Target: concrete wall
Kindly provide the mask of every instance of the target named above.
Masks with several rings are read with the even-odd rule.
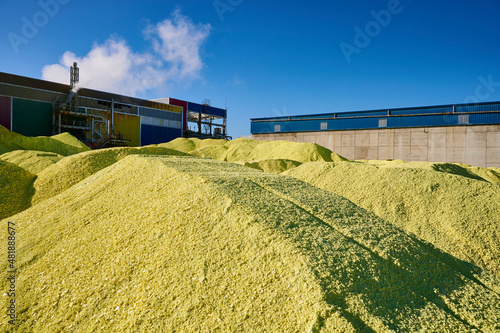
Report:
[[[362,159],[400,159],[410,161],[459,162],[481,167],[500,167],[500,125],[488,125],[486,126],[462,126],[392,129],[355,130],[347,131],[332,131],[289,133],[255,134],[251,137],[257,140],[284,140],[298,142],[310,142],[319,144],[349,159],[357,160]]]

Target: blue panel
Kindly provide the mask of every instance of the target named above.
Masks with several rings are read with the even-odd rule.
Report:
[[[356,118],[339,118],[324,120],[316,119],[306,120],[286,120],[251,122],[251,134],[268,133],[275,133],[275,125],[280,125],[280,132],[295,132],[322,131],[321,126],[322,121],[327,123],[327,130],[345,130],[368,129],[375,129],[379,128],[379,119],[387,119],[387,126],[382,128],[428,127],[437,126],[483,125],[490,124],[500,124],[500,112],[491,112],[489,113],[447,114],[436,114],[408,116],[394,116],[378,117]],[[469,117],[463,118],[465,116]]]
[[[337,113],[306,115],[282,117],[251,119],[251,133],[274,133],[278,124],[281,132],[298,132],[332,130],[372,129],[379,128],[379,119],[387,119],[387,125],[381,128],[393,128],[416,127],[473,125],[500,124],[500,102],[491,102],[487,103],[447,105],[411,108],[404,108],[388,110],[379,110]],[[327,127],[321,130],[321,123],[327,123]]]
[[[174,139],[182,136],[181,129],[170,128],[157,126],[148,125],[142,124],[141,127],[141,144],[142,146],[146,145],[163,143],[168,142]]]
[[[391,115],[410,115],[427,114],[431,114],[452,113],[453,111],[453,106],[446,106],[442,107],[436,107],[418,108],[400,109],[390,110]]]
[[[225,118],[227,117],[227,110],[219,108],[211,107],[210,108],[210,114],[213,115]]]
[[[196,103],[188,102],[188,111],[199,112],[203,112],[203,106],[200,104]]]
[[[489,104],[482,104],[464,105],[460,105],[456,106],[456,108],[455,112],[459,113],[464,112],[480,112],[485,111],[489,112],[494,111],[500,111],[500,103],[491,103]]]
[[[188,102],[188,111],[197,112],[202,112],[200,113],[226,118],[228,112],[224,109],[208,106],[208,107],[204,105],[196,103]]]

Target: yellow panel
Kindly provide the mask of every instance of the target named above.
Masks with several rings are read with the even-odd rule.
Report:
[[[183,109],[182,107],[173,105],[150,101],[147,103],[147,107],[155,109],[163,110],[172,112],[181,113],[182,113]]]
[[[138,116],[118,113],[114,112],[114,130],[116,134],[121,133],[126,140],[131,140],[129,144],[131,146],[140,146],[140,117]]]

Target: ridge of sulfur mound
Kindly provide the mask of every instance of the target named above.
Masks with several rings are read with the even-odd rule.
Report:
[[[82,142],[72,135],[66,132],[62,133],[51,136],[51,138],[59,141],[68,145],[77,148],[75,149],[80,149],[83,151],[87,151],[91,149],[88,147]]]
[[[89,176],[115,163],[121,159],[131,154],[168,155],[177,155],[182,156],[188,154],[171,149],[158,146],[147,146],[143,147],[122,147],[94,150],[66,157],[62,159],[58,162],[40,172],[34,184],[36,193],[31,203],[36,204],[62,192]]]
[[[493,167],[488,168],[476,167],[467,164],[459,163],[430,162],[414,161],[408,162],[401,160],[360,160],[357,162],[361,162],[371,164],[381,168],[386,168],[390,167],[395,168],[410,168],[432,170],[458,175],[473,179],[486,181],[500,186],[500,173],[498,169]]]
[[[270,159],[286,159],[304,163],[315,161],[341,161],[346,159],[317,144],[309,143],[299,143],[284,141],[256,141],[248,139],[237,139],[229,142],[227,145],[229,149],[226,156],[226,160],[230,162],[241,161],[252,161]]]
[[[294,168],[302,164],[302,163],[296,161],[284,159],[268,159],[266,160],[256,161],[236,162],[239,164],[256,169],[272,173],[279,174],[283,172]]]
[[[79,184],[13,217],[18,229],[18,252],[19,264],[17,302],[21,305],[16,330],[24,332],[73,331],[89,332],[98,331],[134,332],[169,331],[205,331],[246,332],[254,330],[277,332],[493,331],[498,330],[500,321],[500,285],[494,277],[474,266],[454,258],[337,195],[317,188],[295,178],[261,172],[232,163],[189,157],[130,155],[82,180]],[[6,262],[0,261],[0,286],[5,289],[8,284]],[[0,233],[0,243],[5,244],[5,233]],[[2,298],[2,306],[6,306],[7,298]],[[0,328],[6,329],[4,320]]]
[[[34,174],[38,174],[39,173],[46,168],[56,163],[64,157],[56,153],[48,152],[25,150],[16,150],[0,155],[0,159],[17,165],[26,170]]]
[[[188,153],[190,154],[190,155],[198,157],[208,158],[225,161],[226,159],[226,155],[228,151],[228,147],[224,145],[207,145],[192,151]]]
[[[157,146],[165,148],[167,148],[187,153],[197,149],[197,143],[201,141],[200,139],[196,138],[177,138],[173,140],[165,143],[158,144]]]
[[[429,242],[446,252],[460,259],[500,274],[500,186],[482,180],[477,180],[470,177],[430,169],[402,167],[387,167],[358,162],[324,163],[317,162],[304,164],[284,173],[347,198],[362,207]]]
[[[90,150],[90,149],[82,143],[78,144],[79,141],[68,133],[64,133],[53,137],[45,137],[41,136],[37,137],[28,137],[11,131],[0,125],[0,152],[7,152],[21,149],[28,150],[51,152],[66,156]]]
[[[313,143],[300,143],[284,141],[258,141],[250,139],[242,138],[230,141],[219,139],[204,139],[206,140],[179,138],[172,141],[158,146],[174,149],[185,152],[197,157],[202,157],[231,162],[247,162],[251,163],[256,161],[271,160],[291,160],[301,163],[305,163],[315,161],[333,161],[338,162],[343,161],[347,161],[347,159],[333,152],[328,149]]]

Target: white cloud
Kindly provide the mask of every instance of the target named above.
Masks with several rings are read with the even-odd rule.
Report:
[[[200,54],[200,47],[209,35],[211,28],[210,24],[203,25],[201,24],[195,25],[186,17],[181,14],[177,9],[172,15],[172,19],[166,20],[147,30],[147,34],[148,38],[152,39],[155,51],[166,61],[171,65],[170,70],[170,74],[183,78],[196,77],[203,66]]]
[[[128,45],[125,40],[115,37],[111,37],[103,44],[94,44],[91,50],[87,55],[80,57],[69,51],[64,53],[59,64],[46,65],[42,70],[42,79],[69,84],[69,69],[75,61],[80,69],[80,82],[79,86],[93,89],[117,93],[126,95],[137,96],[148,90],[162,87],[168,83],[172,84],[189,79],[197,78],[203,66],[200,54],[200,48],[210,33],[210,25],[196,25],[188,18],[184,16],[177,9],[170,18],[146,30],[147,39],[152,41],[154,53],[136,53]]]

